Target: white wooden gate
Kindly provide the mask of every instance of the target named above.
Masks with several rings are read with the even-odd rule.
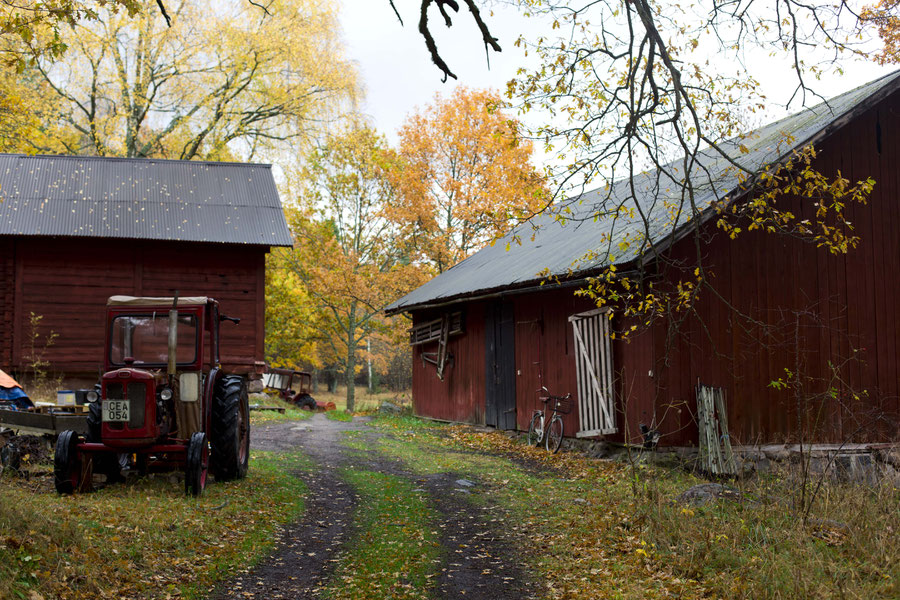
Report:
[[[576,433],[577,437],[587,437],[613,433],[616,432],[614,404],[612,349],[610,338],[610,324],[606,309],[597,309],[569,316],[574,332],[578,394],[580,430]]]

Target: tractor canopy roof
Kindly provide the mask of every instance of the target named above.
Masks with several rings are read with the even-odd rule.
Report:
[[[110,297],[107,302],[107,306],[149,306],[172,307],[174,298],[172,297],[137,297],[122,295],[116,295]],[[188,297],[178,297],[178,306],[199,306],[206,305],[211,299],[207,297]]]

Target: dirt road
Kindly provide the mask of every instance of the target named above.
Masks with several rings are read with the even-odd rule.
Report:
[[[234,600],[250,598],[284,599],[313,599],[325,597],[322,593],[345,552],[351,549],[355,539],[358,498],[353,488],[340,477],[341,468],[352,467],[406,478],[428,497],[429,503],[439,517],[439,522],[431,524],[440,537],[442,563],[435,568],[433,588],[427,591],[428,597],[451,599],[465,598],[494,600],[535,598],[536,587],[517,558],[515,550],[506,543],[491,518],[491,505],[468,503],[466,485],[478,485],[451,472],[422,477],[409,471],[401,464],[374,451],[379,437],[385,435],[368,426],[365,418],[357,418],[350,422],[333,421],[318,414],[306,421],[269,424],[254,428],[252,442],[254,449],[281,452],[301,450],[316,466],[312,469],[299,470],[294,474],[303,479],[309,488],[306,514],[283,532],[273,553],[256,566],[223,585],[210,597],[216,600]],[[341,442],[348,432],[356,432],[373,451],[362,453],[352,451]]]

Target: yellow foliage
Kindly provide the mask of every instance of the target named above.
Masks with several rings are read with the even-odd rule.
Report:
[[[80,21],[58,32],[67,49],[65,62],[54,62],[51,57],[39,57],[25,72],[30,79],[52,89],[60,106],[58,112],[44,121],[53,124],[53,118],[78,135],[65,141],[67,152],[123,156],[155,156],[180,159],[205,158],[217,160],[279,155],[284,160],[308,142],[322,122],[336,116],[357,91],[355,69],[343,55],[334,7],[312,0],[277,0],[267,3],[267,11],[242,0],[167,0],[166,6],[172,19],[169,27],[154,9],[132,15],[100,8],[95,20]]]

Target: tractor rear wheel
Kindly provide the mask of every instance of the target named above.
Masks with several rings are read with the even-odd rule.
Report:
[[[199,497],[205,489],[209,467],[209,447],[207,441],[206,434],[202,432],[195,432],[189,441],[186,458],[185,481],[185,494],[195,497]]]
[[[55,488],[59,494],[71,494],[82,489],[82,462],[79,456],[77,447],[80,441],[77,433],[70,430],[61,432],[57,439],[54,458],[54,470]]]
[[[210,427],[211,433],[210,439],[212,448],[212,469],[217,480],[222,481],[244,478],[247,473],[249,456],[250,436],[249,402],[245,378],[234,375],[226,375],[215,385]]]

